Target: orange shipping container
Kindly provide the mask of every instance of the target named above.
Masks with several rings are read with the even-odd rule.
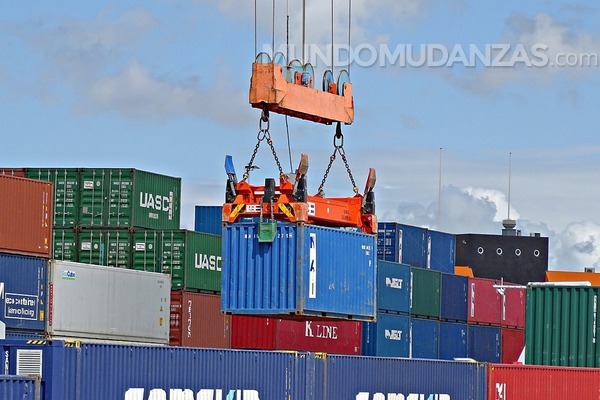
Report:
[[[592,286],[600,286],[600,273],[577,272],[565,271],[546,271],[546,282],[590,282]]]
[[[0,175],[0,252],[44,257],[50,258],[51,254],[52,224],[53,184],[9,175]]]

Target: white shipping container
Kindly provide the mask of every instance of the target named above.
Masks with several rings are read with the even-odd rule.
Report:
[[[171,279],[169,275],[157,273],[124,269],[63,261],[51,260],[49,266],[48,313],[46,332],[49,337],[67,337],[81,339],[115,340],[147,343],[168,344],[169,340],[170,297]]]

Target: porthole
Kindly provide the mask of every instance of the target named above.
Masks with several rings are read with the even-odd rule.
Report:
[[[515,255],[518,257],[522,256],[521,255],[521,250],[517,248],[516,250],[515,248]]]
[[[540,255],[540,251],[536,249],[535,251],[534,249],[534,255],[535,257],[539,257]]]
[[[479,247],[477,250],[478,254],[482,255],[484,252],[484,251],[483,247]]]
[[[497,254],[497,255],[501,256],[503,252],[502,248],[497,248],[496,252]]]

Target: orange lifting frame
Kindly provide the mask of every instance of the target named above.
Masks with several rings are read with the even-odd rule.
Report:
[[[348,82],[343,83],[343,96],[288,82],[283,75],[283,68],[280,64],[272,63],[256,63],[252,64],[252,73],[249,97],[250,104],[255,108],[266,109],[272,112],[320,123],[329,124],[336,122],[351,124],[354,119],[354,106],[352,94],[352,85]]]

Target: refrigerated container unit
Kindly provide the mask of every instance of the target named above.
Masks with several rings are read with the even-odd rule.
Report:
[[[501,328],[495,326],[473,325],[467,325],[467,332],[468,336],[467,343],[467,353],[468,357],[480,362],[501,363],[502,339]]]
[[[411,358],[430,359],[438,359],[439,355],[439,321],[435,320],[411,317],[410,337],[411,347]]]
[[[361,355],[361,337],[362,323],[357,321],[348,321],[331,319],[314,321],[310,320],[301,321],[264,317],[233,315],[231,322],[232,329],[231,336],[231,347],[235,349],[280,350],[319,352],[333,354]]]
[[[502,352],[501,362],[505,364],[512,364],[518,362],[521,355],[524,349],[525,339],[525,334],[524,330],[518,329],[502,328],[501,336]]]
[[[456,237],[454,234],[432,230],[427,230],[427,268],[433,269],[441,272],[450,274],[454,273],[456,245]]]
[[[466,322],[467,320],[468,308],[468,297],[469,281],[467,277],[458,275],[441,273],[441,280],[440,319],[445,321]]]
[[[401,224],[394,222],[378,222],[377,249],[377,258],[381,260],[407,264],[416,267],[427,268],[427,252],[428,248],[427,229],[419,227]]]
[[[53,249],[52,258],[56,260],[67,261],[71,261],[75,262],[79,261],[78,254],[78,239],[76,228],[54,228],[52,232],[52,239]]]
[[[439,324],[439,358],[443,360],[453,360],[456,358],[467,358],[467,342],[468,338],[467,331],[467,323],[441,321]]]
[[[500,283],[493,280],[481,278],[469,278],[468,299],[468,311],[467,322],[470,324],[478,324],[500,326],[502,318],[502,308],[503,306],[501,296],[494,286]]]
[[[5,325],[6,333],[20,333],[28,335],[43,334],[45,330],[46,318],[47,288],[47,275],[48,261],[35,257],[0,253],[0,303],[2,311],[0,319]]]
[[[410,266],[393,262],[377,260],[377,292],[376,290],[377,299],[376,304],[379,311],[397,313],[408,315],[410,311],[411,285],[411,270]]]
[[[375,236],[341,229],[277,221],[273,229],[274,236],[273,241],[259,241],[259,227],[257,221],[226,224],[223,247],[222,292],[222,311],[234,314],[258,315],[278,317],[324,317],[372,321],[375,317],[376,307],[376,273]]]
[[[222,206],[195,205],[195,220],[194,231],[218,235],[222,235]]]
[[[80,201],[81,209],[79,225],[90,227],[119,228],[131,228],[135,227],[166,230],[180,228],[181,178],[174,177],[133,169],[98,169],[83,168],[80,173]]]
[[[52,229],[53,213],[52,204],[53,188],[52,183],[34,180],[8,175],[0,175],[0,220],[0,252],[28,255],[49,258],[52,253]]]
[[[440,319],[441,278],[441,272],[421,268],[411,267],[411,305],[410,312],[411,316],[417,316],[427,318]]]
[[[75,168],[26,168],[26,174],[27,178],[45,181],[53,183],[53,207],[54,213],[53,224],[54,228],[74,228],[78,225],[80,205],[79,170]]]
[[[377,322],[363,323],[362,340],[362,354],[366,356],[391,357],[410,357],[410,316],[392,313],[377,312]]]
[[[527,298],[525,336],[526,345],[525,364],[582,367],[600,367],[600,341],[598,337],[600,326],[598,315],[598,303],[600,292],[600,287],[580,286],[549,286],[532,284],[527,287]]]
[[[231,348],[231,316],[221,313],[220,306],[221,301],[219,295],[188,292],[181,290],[171,291],[170,316],[170,334],[169,345],[174,346],[216,348]]]
[[[94,265],[53,260],[49,262],[48,303],[48,317],[46,323],[46,336],[50,338],[58,338],[62,337],[113,340],[165,344],[169,343],[170,281],[169,275],[117,268],[110,268]]]
[[[81,228],[77,236],[78,241],[77,252],[77,262],[121,268],[131,268],[131,259],[132,255],[131,242],[131,232],[127,229]]]

